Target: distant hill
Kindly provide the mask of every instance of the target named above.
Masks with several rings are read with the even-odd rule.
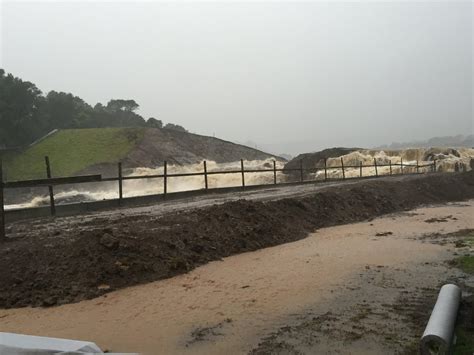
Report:
[[[8,180],[39,178],[45,177],[45,169],[44,156],[49,156],[51,163],[53,176],[68,176],[79,173],[90,173],[97,172],[116,175],[117,167],[117,162],[122,161],[124,168],[147,167],[155,167],[161,165],[165,159],[171,164],[176,164],[180,165],[200,162],[204,160],[211,160],[221,163],[235,161],[242,159],[249,160],[264,160],[274,156],[255,149],[216,138],[168,129],[150,128],[143,128],[105,128],[71,129],[59,130],[37,143],[21,151],[8,152],[3,154],[4,164]],[[284,160],[283,158],[274,157],[278,160]]]
[[[402,143],[394,142],[389,145],[383,145],[373,149],[388,149],[392,150],[396,149],[415,148],[443,147],[466,147],[470,148],[474,147],[474,135],[471,134],[466,136],[462,135],[450,136],[434,137],[427,140],[421,141],[415,141]]]
[[[360,148],[333,147],[335,148],[329,148],[318,152],[306,153],[300,154],[288,162],[284,167],[284,169],[299,169],[302,163],[304,169],[310,168],[314,168],[316,166],[323,166],[324,159],[339,157],[361,149]]]

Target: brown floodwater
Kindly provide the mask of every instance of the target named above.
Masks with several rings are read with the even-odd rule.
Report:
[[[45,309],[31,308],[0,310],[0,331],[93,341],[102,348],[117,352],[145,352],[163,354],[233,354],[246,353],[255,347],[264,336],[288,323],[295,314],[303,313],[308,309],[324,311],[338,309],[340,296],[348,292],[347,285],[358,285],[360,275],[372,267],[403,267],[407,272],[400,276],[418,280],[420,284],[437,283],[436,275],[428,279],[418,269],[420,265],[446,260],[452,257],[448,246],[425,242],[420,236],[433,233],[447,233],[466,228],[474,228],[474,200],[467,203],[422,208],[406,213],[391,215],[371,221],[322,229],[299,241],[229,257],[200,267],[186,274],[169,279],[119,290],[93,300]],[[445,222],[426,223],[430,219],[441,219],[451,215]],[[377,232],[388,235],[376,236]],[[373,348],[375,353],[382,348]]]

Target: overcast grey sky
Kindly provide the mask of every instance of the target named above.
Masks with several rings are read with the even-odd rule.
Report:
[[[98,102],[106,103],[111,98],[132,98],[139,102],[141,115],[180,124],[193,132],[241,142],[252,141],[277,153],[310,151],[331,146],[371,146],[398,141],[407,141],[441,135],[468,134],[473,132],[473,75],[472,2],[266,2],[111,2],[103,3],[81,2],[1,2],[1,68],[34,83],[44,92],[51,90],[71,92],[93,105]]]

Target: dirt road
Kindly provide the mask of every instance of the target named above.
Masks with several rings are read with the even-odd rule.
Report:
[[[51,308],[29,308],[0,310],[0,331],[73,338],[94,341],[104,349],[115,351],[141,351],[156,354],[197,354],[284,353],[358,353],[389,354],[398,352],[414,342],[420,336],[407,320],[409,310],[400,306],[400,299],[406,297],[409,305],[431,302],[439,284],[449,279],[462,278],[466,283],[474,281],[447,265],[446,261],[453,258],[453,240],[443,236],[433,237],[433,233],[449,233],[464,229],[474,229],[474,200],[467,203],[455,203],[387,216],[367,222],[321,229],[302,240],[225,258],[200,267],[184,275],[112,292],[95,299]]]
[[[348,187],[369,184],[399,183],[403,184],[409,181],[423,181],[428,176],[423,174],[417,175],[412,174],[410,175],[397,175],[381,177],[374,179],[361,180],[357,179],[339,180],[324,182],[299,184],[279,185],[274,186],[270,184],[266,187],[260,187],[256,189],[249,188],[243,191],[220,193],[212,190],[207,194],[191,197],[173,199],[150,205],[105,210],[93,212],[79,216],[63,217],[52,220],[48,218],[43,219],[39,219],[37,225],[41,228],[60,225],[64,227],[82,222],[95,221],[106,221],[123,217],[142,216],[157,217],[178,211],[181,212],[237,201],[244,199],[248,201],[273,201],[288,198],[303,198],[308,197],[320,192],[331,190],[340,187]],[[10,225],[8,232],[14,236],[18,231],[23,232],[25,224],[29,224],[29,221],[25,222],[18,222]],[[437,174],[441,176],[445,174]]]

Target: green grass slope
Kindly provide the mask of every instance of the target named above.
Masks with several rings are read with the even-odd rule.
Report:
[[[21,152],[10,153],[3,157],[7,180],[17,180],[41,178],[46,177],[44,156],[49,156],[53,176],[70,176],[94,164],[117,162],[125,157],[142,139],[145,128],[92,128],[90,129],[75,129],[61,130],[33,146]]]

